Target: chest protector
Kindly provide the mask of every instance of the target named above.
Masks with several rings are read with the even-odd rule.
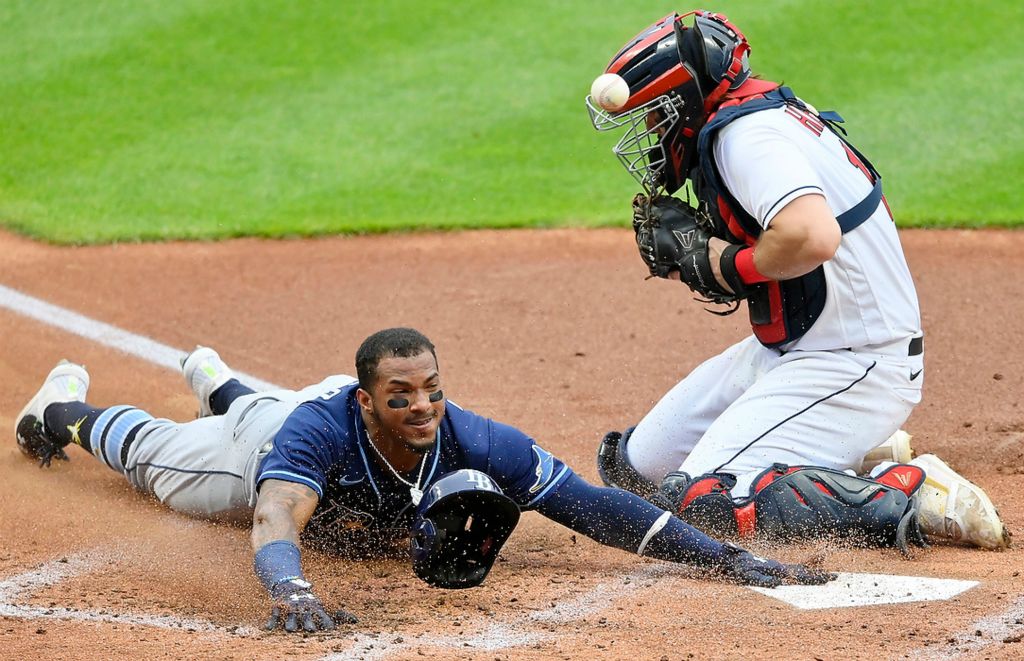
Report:
[[[838,216],[837,220],[843,233],[851,231],[873,215],[882,199],[881,176],[864,156],[844,139],[845,132],[838,124],[844,121],[835,111],[817,112],[808,107],[787,87],[755,79],[747,82],[737,91],[738,95],[720,105],[700,131],[697,142],[698,162],[691,176],[702,214],[717,237],[735,244],[753,245],[763,230],[755,218],[748,214],[723,185],[713,155],[713,140],[717,132],[732,121],[755,112],[787,106],[797,109],[804,116],[817,117],[820,125],[837,136],[845,148],[851,164],[860,169],[873,185],[871,192],[855,206]],[[756,284],[747,299],[751,326],[757,339],[766,347],[777,347],[801,338],[819,317],[825,305],[827,291],[824,267],[820,266],[805,275],[790,279]]]

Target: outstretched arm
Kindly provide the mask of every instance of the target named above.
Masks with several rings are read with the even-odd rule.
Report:
[[[624,490],[594,486],[573,474],[536,508],[538,512],[559,523],[604,544],[649,557],[701,567],[740,583],[771,587],[787,582],[818,584],[834,579],[834,575],[809,569],[801,565],[787,565],[759,558],[731,544],[722,544],[667,512]]]
[[[312,591],[312,587],[302,573],[298,544],[301,531],[305,528],[319,501],[317,493],[305,485],[279,480],[268,479],[262,482],[254,514],[251,540],[254,553],[254,570],[274,600],[274,607],[266,628],[272,630],[279,625],[289,632],[327,630],[335,628],[335,620],[354,622],[356,618],[341,610],[332,618]]]
[[[299,541],[299,535],[310,519],[319,501],[317,494],[314,490],[302,484],[272,479],[267,479],[261,483],[260,490],[255,509],[251,534],[252,547],[255,552],[268,543],[278,540],[284,540],[297,545]]]

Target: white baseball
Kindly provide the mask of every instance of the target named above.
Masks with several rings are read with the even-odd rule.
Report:
[[[591,86],[591,98],[603,109],[610,112],[616,112],[625,106],[629,98],[630,93],[628,85],[622,77],[616,74],[606,73],[597,77]]]

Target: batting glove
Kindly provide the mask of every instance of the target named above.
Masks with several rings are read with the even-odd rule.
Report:
[[[759,557],[731,543],[724,543],[725,554],[717,568],[726,579],[745,585],[773,588],[786,583],[813,585],[823,584],[836,578],[835,574],[818,570],[799,564],[785,564],[772,560]]]
[[[274,586],[270,593],[275,603],[270,617],[265,626],[265,630],[272,631],[279,626],[289,633],[300,631],[311,632],[334,630],[336,623],[354,623],[358,621],[352,614],[340,610],[332,617],[312,591],[310,582],[296,578],[285,581]]]

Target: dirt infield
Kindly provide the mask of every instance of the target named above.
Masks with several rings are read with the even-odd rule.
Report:
[[[962,579],[980,583],[950,600],[805,610],[741,587],[697,581],[685,571],[599,546],[533,514],[526,514],[484,587],[455,593],[428,588],[400,561],[350,562],[308,553],[307,572],[325,598],[359,614],[362,622],[330,635],[296,637],[258,632],[268,605],[252,572],[247,530],[191,521],[133,492],[123,479],[73,447],[72,460],[41,471],[16,450],[12,428],[18,411],[59,357],[87,364],[93,380],[89,400],[98,405],[132,402],[159,416],[188,420],[197,408],[178,373],[76,335],[66,319],[35,320],[0,306],[0,426],[8,439],[0,448],[0,657],[22,659],[191,658],[728,659],[1024,658],[1024,564],[1019,545],[1001,554],[938,545],[907,561],[892,551],[827,548],[826,567],[836,571]],[[436,342],[447,396],[466,407],[523,429],[590,479],[595,479],[594,449],[603,432],[633,423],[691,367],[746,334],[744,313],[720,320],[703,312],[678,283],[647,281],[627,230],[554,230],[55,248],[0,233],[0,285],[178,349],[201,343],[216,347],[231,365],[284,387],[302,386],[333,372],[351,373],[355,348],[366,335],[385,326],[414,325]],[[906,231],[901,234],[922,300],[926,338],[925,398],[906,425],[918,452],[934,452],[987,489],[1011,530],[1024,531],[1024,298],[1020,294],[1024,232]],[[770,551],[793,561],[810,555],[806,547]]]

